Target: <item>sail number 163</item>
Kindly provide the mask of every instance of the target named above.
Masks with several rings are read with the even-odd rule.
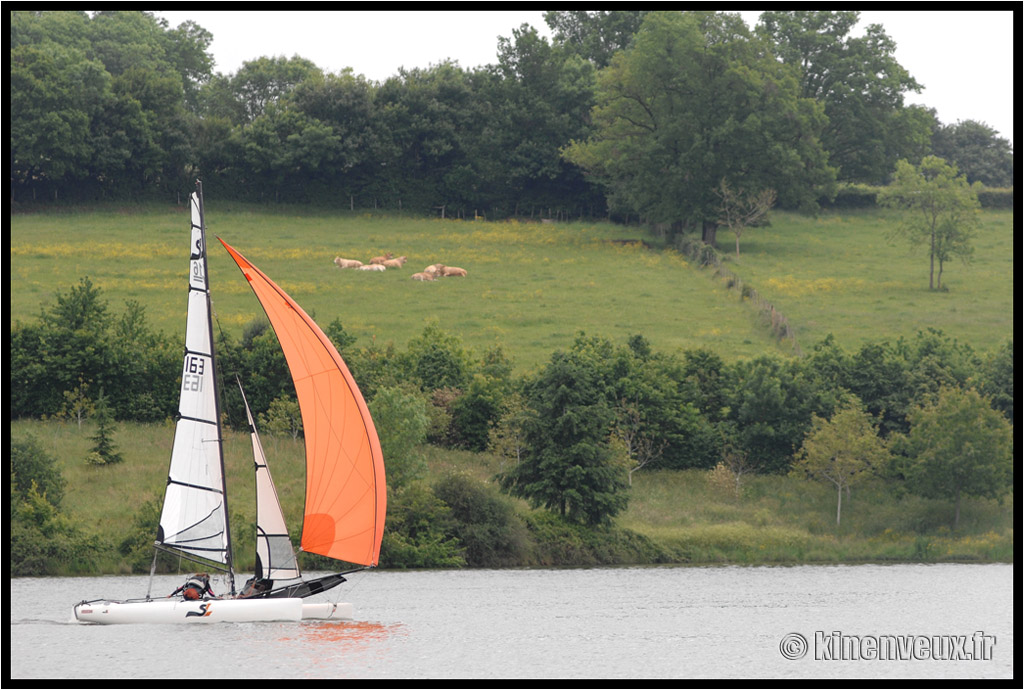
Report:
[[[183,376],[182,390],[187,391],[203,391],[203,376],[205,368],[205,360],[199,357],[193,356],[188,356],[185,361],[185,366]]]

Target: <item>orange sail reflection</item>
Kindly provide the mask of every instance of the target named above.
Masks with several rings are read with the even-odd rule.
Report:
[[[403,624],[393,624],[387,625],[361,621],[346,621],[342,622],[324,621],[305,621],[301,628],[304,639],[335,643],[348,641],[355,642],[384,641],[394,636],[406,634]]]

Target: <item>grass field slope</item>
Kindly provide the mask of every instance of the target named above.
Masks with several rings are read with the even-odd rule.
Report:
[[[211,198],[206,204],[209,233],[225,239],[266,272],[323,325],[338,318],[360,346],[391,341],[401,347],[433,321],[477,352],[499,343],[522,370],[534,369],[582,331],[622,342],[631,334],[643,334],[662,352],[707,346],[729,361],[768,352],[793,353],[793,342],[777,342],[755,306],[675,251],[616,241],[642,238],[641,229],[602,223],[531,223],[511,221],[455,220],[219,204]],[[934,327],[981,351],[993,348],[1011,336],[1013,324],[1013,257],[1012,212],[985,211],[972,264],[948,263],[944,279],[948,292],[927,290],[927,253],[886,239],[896,217],[884,211],[859,211],[810,217],[777,212],[770,227],[749,229],[742,238],[740,257],[732,255],[732,237],[720,236],[726,267],[785,314],[803,351],[831,332],[848,351],[865,342],[907,336]],[[152,327],[174,337],[182,333],[186,303],[185,254],[188,218],[184,207],[148,207],[12,214],[11,219],[10,322],[31,321],[52,298],[88,275],[118,313],[129,298],[143,304]],[[225,252],[213,249],[209,256],[215,312],[220,327],[234,334],[263,313]],[[366,261],[385,252],[408,257],[405,267],[379,273],[337,269],[332,260],[338,256]],[[425,283],[410,280],[412,274],[435,262],[465,268],[468,276]]]
[[[949,290],[931,291],[928,287],[928,248],[888,239],[898,217],[889,211],[862,210],[854,212],[831,212],[815,217],[775,213],[771,227],[753,229],[741,239],[741,256],[726,252],[728,268],[769,298],[789,320],[798,342],[807,347],[831,333],[849,351],[867,342],[911,336],[920,330],[936,329],[982,352],[1004,343],[1013,333],[1014,267],[1013,214],[1008,211],[983,211],[970,264],[956,259],[946,262],[942,283]]]

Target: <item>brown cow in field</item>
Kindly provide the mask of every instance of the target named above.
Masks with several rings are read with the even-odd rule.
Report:
[[[414,280],[425,282],[431,282],[436,280],[434,275],[424,272],[418,272],[420,273],[415,273],[410,277]]]
[[[467,271],[463,268],[447,266],[443,266],[440,273],[442,277],[467,277]]]
[[[393,258],[393,253],[387,252],[384,256],[380,256],[374,257],[368,262],[371,264],[383,264],[384,262]]]
[[[386,260],[381,264],[388,268],[394,268],[398,269],[402,267],[407,261],[407,257],[403,256],[399,256],[401,257]]]

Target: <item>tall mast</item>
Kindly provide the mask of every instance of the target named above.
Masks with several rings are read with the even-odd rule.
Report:
[[[213,331],[211,294],[209,278],[204,205],[201,180],[196,180],[196,192],[198,200],[200,219],[200,229],[203,251],[202,250],[203,272],[206,279],[206,292],[208,331],[210,335],[210,343],[211,363],[213,370],[214,399],[216,414],[216,422],[218,429],[218,452],[220,460],[224,508],[226,547],[226,555],[231,595],[235,593],[235,582],[233,566],[233,554],[230,527],[230,512],[228,508],[226,470],[224,461],[223,444],[223,432],[221,422],[221,398],[217,373],[217,367]]]

